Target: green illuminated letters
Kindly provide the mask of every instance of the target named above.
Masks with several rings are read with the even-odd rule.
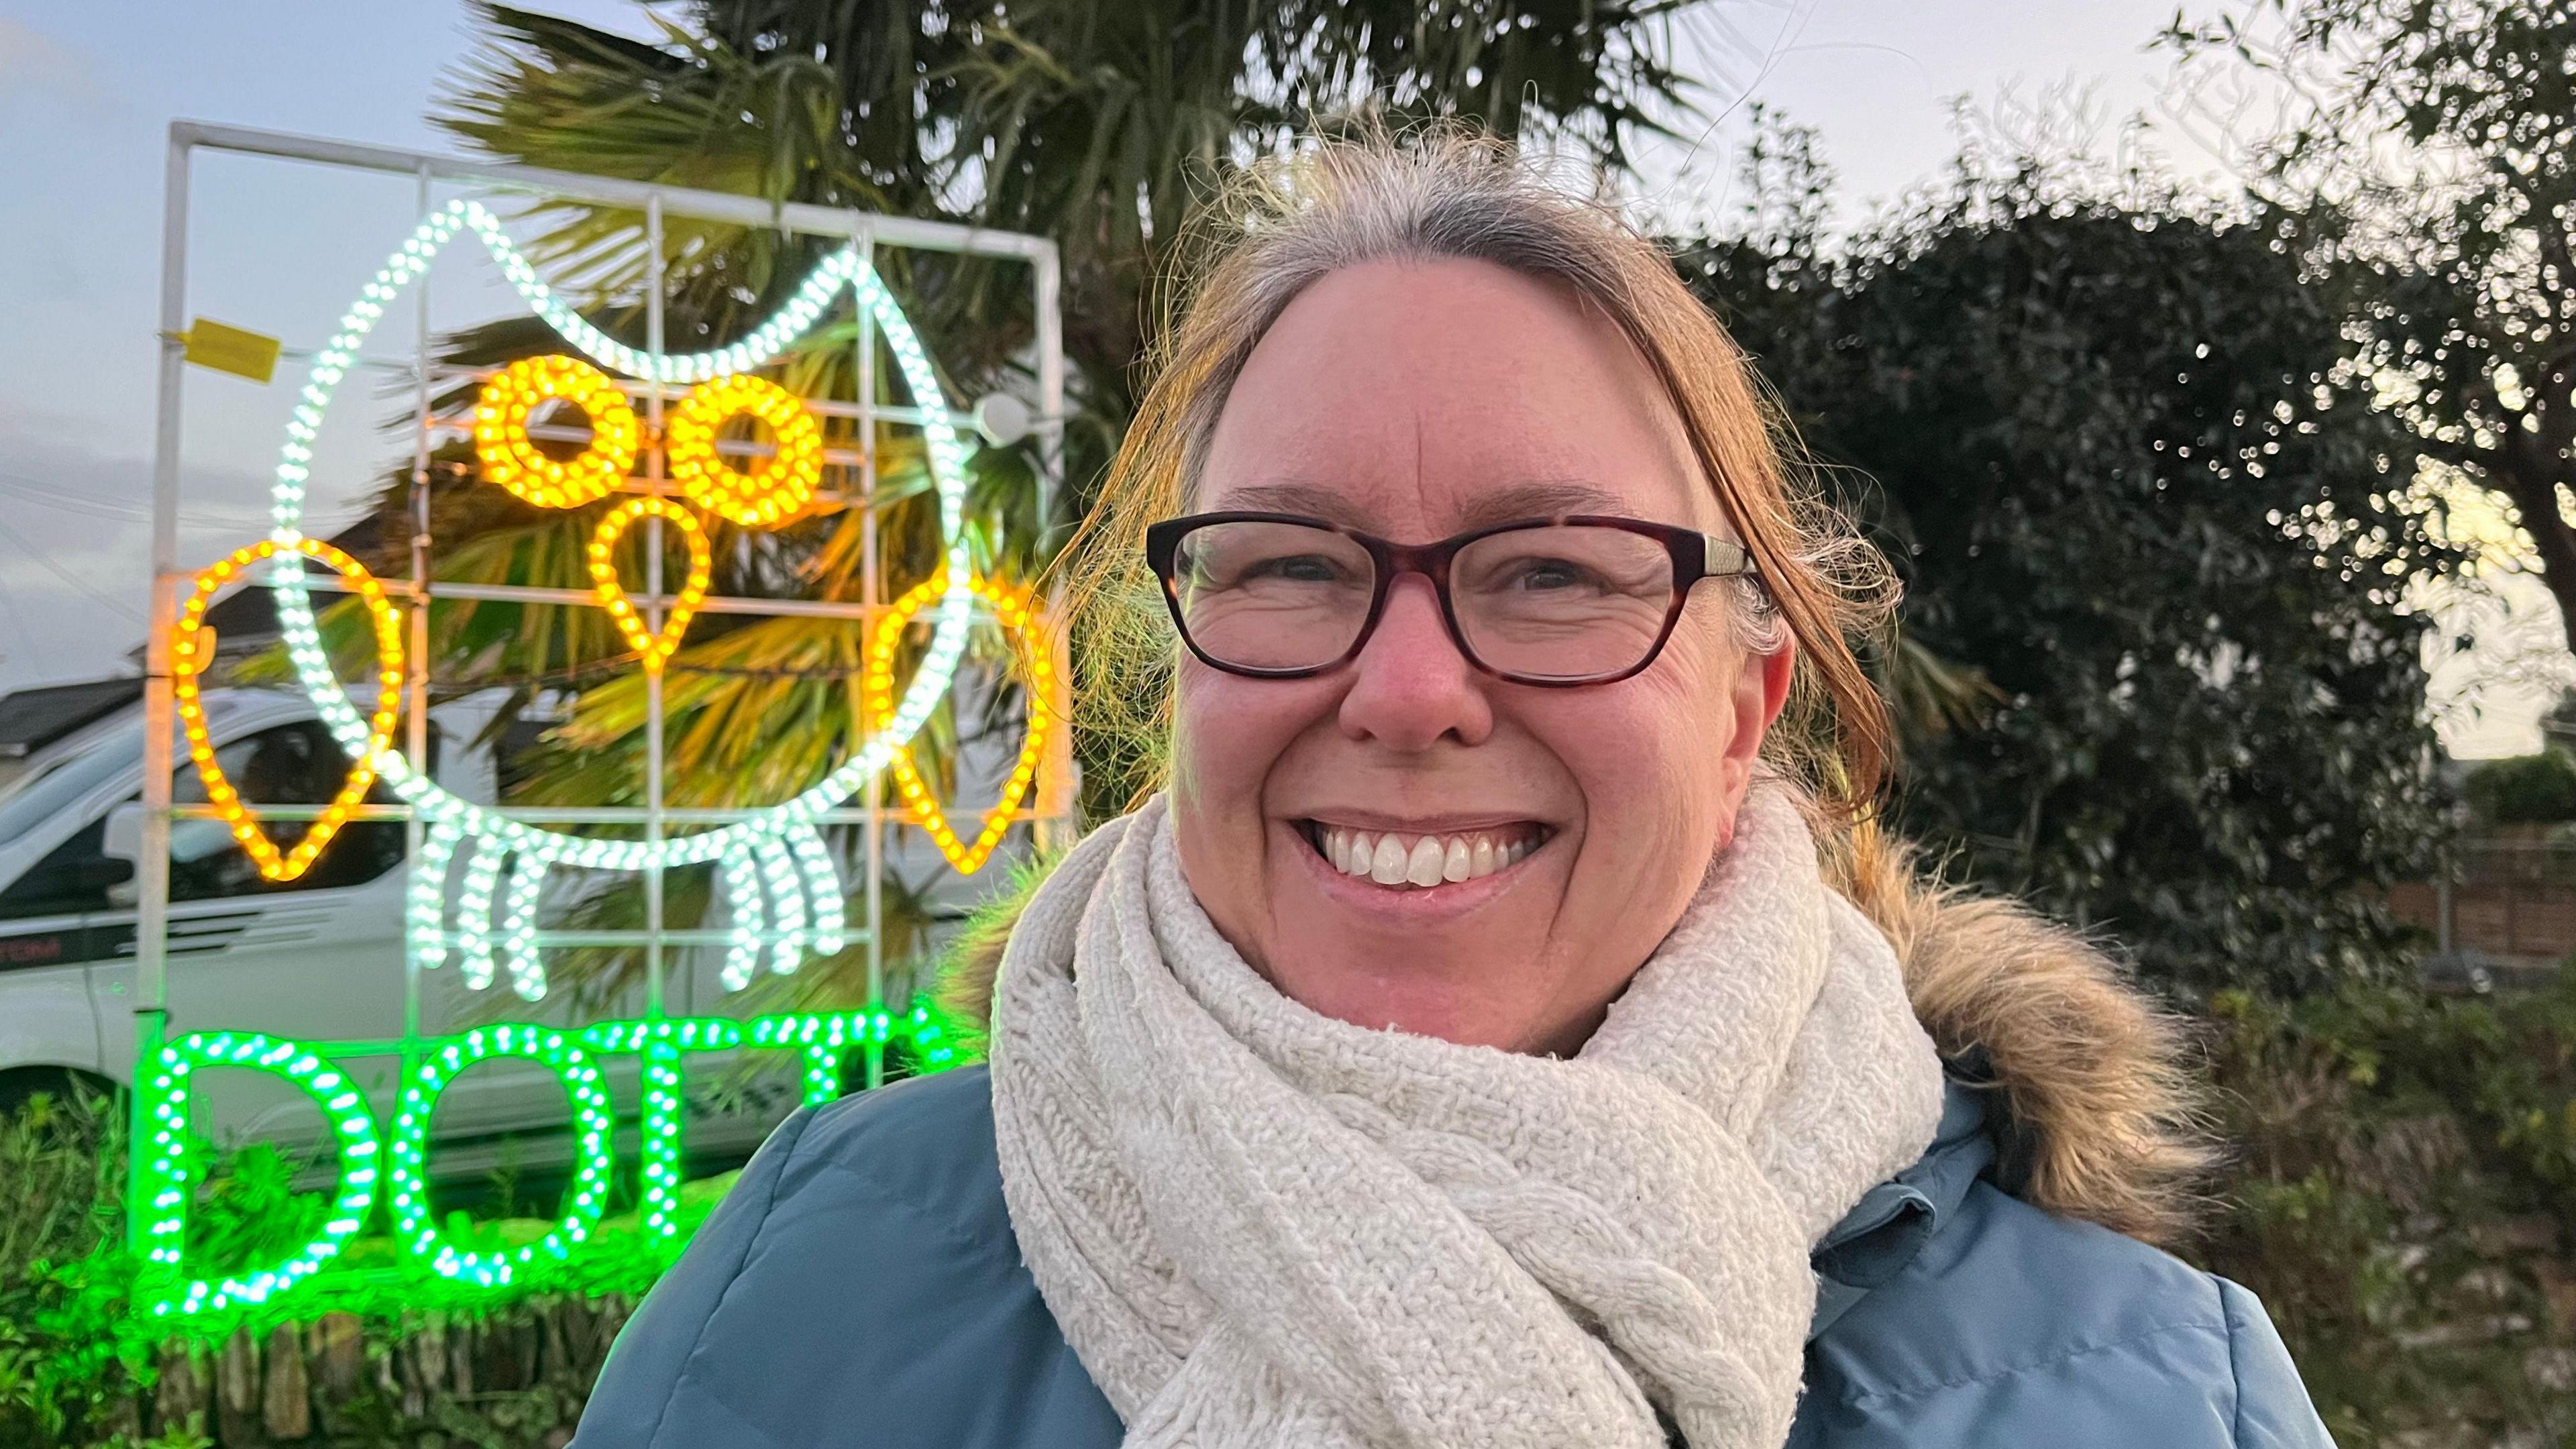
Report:
[[[966,1059],[965,1043],[924,1003],[900,1015],[884,1010],[779,1014],[748,1019],[662,1018],[601,1023],[571,1035],[534,1025],[494,1025],[447,1039],[317,1045],[252,1033],[198,1033],[167,1043],[142,1088],[147,1132],[141,1200],[133,1205],[143,1223],[152,1271],[143,1298],[153,1316],[181,1318],[270,1302],[320,1273],[367,1224],[375,1209],[380,1173],[389,1181],[385,1211],[408,1270],[504,1295],[536,1264],[576,1260],[602,1220],[614,1166],[615,1110],[599,1066],[600,1057],[633,1053],[640,1063],[640,1226],[654,1238],[677,1240],[683,1167],[683,1058],[687,1053],[748,1049],[797,1051],[803,1102],[816,1107],[842,1095],[842,1067],[853,1048],[903,1046],[915,1071],[939,1072]],[[318,1236],[280,1262],[234,1274],[192,1279],[183,1260],[193,1184],[188,1152],[196,1070],[225,1067],[264,1071],[296,1084],[320,1106],[333,1134],[338,1174],[332,1213]],[[497,1252],[464,1247],[450,1241],[433,1219],[427,1169],[430,1128],[438,1096],[470,1065],[499,1056],[535,1061],[554,1073],[568,1095],[575,1158],[563,1214],[538,1241]],[[359,1057],[396,1051],[411,1061],[386,1139],[363,1094],[327,1056]]]

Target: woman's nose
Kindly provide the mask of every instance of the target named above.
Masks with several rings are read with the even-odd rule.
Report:
[[[1462,654],[1442,621],[1436,596],[1427,578],[1409,574],[1394,580],[1377,626],[1353,664],[1353,679],[1340,704],[1339,718],[1344,734],[1356,740],[1372,740],[1399,750],[1419,751],[1451,736],[1460,744],[1478,744],[1491,732],[1492,714],[1483,679]]]

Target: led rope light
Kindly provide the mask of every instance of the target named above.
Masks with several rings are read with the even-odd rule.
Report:
[[[146,1231],[147,1259],[159,1275],[149,1293],[148,1310],[155,1317],[215,1312],[234,1305],[257,1305],[293,1287],[332,1259],[364,1223],[374,1203],[381,1150],[374,1119],[362,1096],[340,1071],[302,1044],[255,1033],[214,1033],[185,1036],[162,1047],[147,1086],[151,1106],[145,1173],[153,1187]],[[188,1156],[193,1074],[198,1068],[246,1066],[280,1076],[302,1089],[320,1108],[336,1142],[339,1179],[331,1212],[319,1235],[277,1265],[220,1278],[182,1279],[186,1216],[193,1188]]]
[[[915,777],[904,744],[937,709],[966,650],[975,585],[961,519],[969,451],[917,333],[854,246],[824,259],[778,312],[738,343],[704,353],[659,357],[615,343],[554,296],[480,203],[459,200],[428,216],[362,290],[312,364],[292,408],[272,485],[269,539],[233,556],[221,578],[264,558],[288,659],[326,728],[359,767],[324,817],[334,829],[378,777],[424,826],[404,905],[413,964],[435,969],[453,957],[480,988],[505,964],[521,996],[543,996],[536,923],[545,872],[554,865],[633,871],[721,860],[746,933],[745,975],[796,970],[804,949],[843,950],[848,934],[840,877],[816,823],[894,762]],[[300,532],[318,430],[364,339],[459,230],[473,230],[533,310],[594,362],[659,385],[711,383],[681,405],[705,443],[678,439],[683,491],[720,516],[760,527],[804,508],[820,475],[820,429],[791,395],[739,374],[775,359],[816,327],[844,285],[875,321],[916,405],[937,496],[943,552],[936,588],[912,591],[908,622],[939,600],[931,641],[899,699],[886,672],[861,747],[818,783],[752,819],[672,840],[611,840],[537,829],[453,794],[418,772],[390,740],[402,685],[401,614],[354,559]],[[499,1026],[442,1042],[404,1084],[389,1154],[361,1095],[311,1048],[251,1034],[198,1035],[170,1044],[148,1086],[154,1132],[151,1260],[175,1279],[185,1255],[188,1079],[196,1064],[241,1066],[295,1079],[323,1107],[341,1146],[339,1196],[323,1235],[278,1269],[179,1284],[152,1311],[186,1316],[264,1300],[310,1275],[362,1226],[374,1204],[380,1156],[394,1176],[393,1226],[415,1261],[448,1278],[496,1288],[546,1259],[562,1259],[588,1237],[604,1206],[615,1122],[595,1064],[557,1032]],[[495,1055],[533,1058],[555,1071],[568,1090],[580,1152],[565,1214],[542,1241],[502,1253],[469,1251],[442,1239],[431,1219],[424,1164],[434,1101],[467,1066]],[[488,474],[533,504],[569,508],[620,489],[646,439],[620,384],[572,358],[545,358],[508,368],[485,389],[474,434]],[[705,590],[705,527],[672,500],[649,498],[592,539],[613,566],[593,583],[650,671],[667,662]],[[676,1233],[684,1052],[741,1043],[739,1025],[657,1021],[637,1024],[647,1106],[643,1143],[646,1220],[656,1233]],[[905,1040],[924,1070],[954,1064],[964,1049],[924,1006],[898,1018],[882,1009],[763,1018],[751,1025],[760,1044],[801,1051],[807,1101],[837,1096],[846,1048]],[[301,559],[330,563],[367,603],[378,636],[380,687],[373,710],[362,715],[333,673],[314,619]],[[661,635],[643,638],[612,562],[624,526],[645,515],[673,519],[690,546],[695,591],[684,588]],[[593,438],[580,457],[558,462],[535,446],[527,427],[551,398],[583,410]],[[172,639],[184,710],[196,705],[198,746],[205,744],[196,675],[210,660],[201,598]],[[767,423],[779,445],[763,464],[736,470],[717,454],[714,433],[744,411]],[[444,930],[455,852],[471,839],[456,936]],[[299,874],[330,836],[319,820],[299,845]],[[1027,784],[1022,780],[997,815],[1007,818]]]
[[[533,1003],[544,998],[549,988],[537,945],[536,918],[546,871],[544,864],[521,855],[516,861],[508,879],[505,911],[502,923],[501,959],[512,980],[513,990],[523,1000]]]
[[[821,1106],[841,1095],[841,1060],[847,1048],[866,1040],[885,1041],[890,1019],[884,1011],[872,1011],[757,1018],[751,1024],[751,1042],[756,1046],[798,1049],[804,1055],[803,1088],[805,1106]]]
[[[650,1234],[667,1238],[678,1234],[679,1190],[683,1181],[685,1104],[681,1060],[684,1052],[733,1049],[740,1045],[744,1034],[739,1023],[717,1018],[684,1018],[602,1024],[586,1030],[583,1041],[597,1051],[639,1054],[642,1102],[638,1141],[643,1223]]]
[[[717,860],[730,849],[806,827],[856,793],[933,713],[964,653],[970,620],[969,555],[961,523],[967,450],[937,377],[909,320],[854,247],[835,253],[818,266],[781,310],[741,342],[705,353],[656,356],[614,343],[553,295],[482,204],[460,199],[429,215],[366,286],[314,361],[289,421],[272,492],[273,541],[290,548],[297,541],[314,441],[332,395],[389,303],[427,270],[431,260],[459,229],[472,229],[532,309],[576,347],[601,365],[663,383],[702,381],[762,365],[810,332],[843,285],[871,312],[919,410],[939,505],[948,589],[924,660],[891,715],[849,759],[810,788],[756,818],[692,835],[653,841],[590,838],[530,827],[457,796],[414,771],[400,751],[379,747],[373,753],[380,778],[433,827],[447,821],[462,835],[495,839],[542,862],[591,869],[634,871]],[[361,756],[368,734],[321,653],[308,596],[298,574],[271,580],[281,629],[300,682],[345,750]],[[414,952],[426,953],[434,933],[414,935]]]
[[[498,218],[478,203],[463,200],[448,207],[476,231],[529,308],[579,349],[606,366],[631,375],[668,383],[687,383],[753,370],[770,362],[812,329],[843,284],[873,285],[874,278],[854,249],[845,249],[824,260],[773,317],[740,342],[710,352],[660,356],[615,342],[554,295],[503,231]]]
[[[801,965],[808,938],[803,880],[786,848],[774,838],[761,841],[757,848],[760,869],[774,905],[777,929],[771,967],[773,974],[794,974]]]
[[[801,400],[774,383],[756,376],[737,375],[710,382],[684,397],[668,422],[666,444],[670,473],[685,496],[714,513],[744,527],[767,528],[803,509],[819,484],[823,462],[822,432]],[[738,470],[717,452],[717,432],[736,415],[749,415],[769,428],[775,440],[775,455]]]
[[[812,946],[816,954],[828,956],[840,952],[846,944],[846,919],[838,873],[818,832],[808,824],[786,832],[786,840],[804,880],[807,898],[814,912]]]
[[[478,991],[490,986],[495,974],[495,959],[491,934],[492,906],[507,848],[502,842],[486,837],[478,839],[470,856],[459,898],[458,958],[465,984]]]
[[[562,1261],[592,1233],[605,1207],[613,1161],[614,1110],[592,1058],[556,1031],[529,1026],[505,1025],[475,1029],[443,1046],[421,1063],[405,1088],[391,1140],[390,1194],[394,1233],[411,1257],[440,1275],[489,1287],[504,1286],[541,1259]],[[434,1219],[424,1169],[431,1116],[436,1098],[467,1066],[505,1055],[536,1061],[554,1073],[566,1089],[573,1111],[576,1152],[569,1204],[562,1216],[539,1241],[496,1252],[462,1250],[445,1240]]]
[[[376,758],[389,742],[400,706],[403,680],[403,614],[359,561],[328,543],[300,537],[290,542],[265,541],[239,549],[199,573],[170,638],[172,689],[189,756],[213,805],[265,880],[284,882],[299,878],[336,835],[376,778]],[[339,790],[289,851],[280,852],[219,766],[203,705],[200,680],[213,655],[211,637],[204,628],[204,616],[216,593],[239,571],[282,554],[315,557],[348,578],[363,600],[374,628],[379,668],[377,706],[364,727],[363,748],[350,751],[353,763]]]
[[[420,855],[413,863],[407,887],[406,934],[414,964],[425,971],[441,968],[449,953],[444,934],[445,888],[454,851],[463,838],[461,827],[453,820],[444,818],[434,821],[423,837]]]
[[[918,1070],[924,1074],[935,1073],[959,1064],[964,1045],[947,1026],[943,1017],[926,1004],[917,1001],[905,1017],[906,1039],[914,1054]]]
[[[655,1032],[641,1047],[639,1085],[643,1100],[643,1118],[661,1129],[639,1133],[639,1176],[643,1199],[642,1214],[647,1231],[659,1236],[674,1231],[684,1149],[680,1134],[683,1111],[683,1079],[679,1051],[666,1024],[665,1031]]]
[[[729,990],[738,991],[748,986],[758,972],[761,938],[765,932],[767,915],[757,865],[747,852],[737,851],[724,855],[719,867],[732,923],[726,960],[720,971],[720,982]]]
[[[669,499],[649,496],[629,499],[602,516],[587,547],[587,565],[597,597],[648,673],[660,673],[678,645],[707,591],[711,576],[711,549],[702,525],[686,508]],[[630,524],[645,517],[659,517],[676,525],[689,558],[685,580],[657,634],[649,630],[641,613],[632,604],[617,573],[615,545]]]
[[[622,390],[600,370],[571,357],[547,356],[514,361],[485,383],[475,412],[473,434],[482,476],[531,504],[552,509],[578,507],[619,489],[631,473],[639,447],[639,423]],[[580,456],[561,462],[545,454],[527,432],[534,412],[553,399],[568,402],[588,415],[593,437]]]
[[[828,1103],[841,1095],[841,1061],[850,1047],[869,1042],[881,1047],[900,1040],[909,1048],[918,1071],[931,1074],[958,1065],[965,1056],[965,1044],[940,1013],[919,1000],[900,1019],[883,1009],[840,1013],[809,1013],[759,1017],[748,1023],[748,1041],[753,1046],[799,1050],[804,1056],[804,1101],[809,1107]]]
[[[993,809],[986,814],[974,842],[962,843],[947,822],[945,809],[920,775],[907,747],[897,746],[889,761],[899,793],[914,817],[957,871],[969,875],[979,870],[999,844],[1033,784],[1055,706],[1053,670],[1049,655],[1038,641],[1027,592],[1010,590],[978,576],[970,578],[969,589],[992,604],[1005,631],[1012,636],[1029,685],[1029,704],[1023,745]],[[902,639],[903,626],[946,589],[946,579],[936,576],[898,598],[879,623],[870,644],[862,677],[863,712],[875,724],[893,715],[893,657]]]

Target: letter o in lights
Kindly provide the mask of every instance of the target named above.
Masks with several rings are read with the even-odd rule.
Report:
[[[532,1026],[501,1025],[472,1030],[425,1057],[405,1087],[390,1143],[389,1197],[395,1235],[413,1260],[446,1277],[489,1287],[507,1285],[533,1265],[565,1262],[596,1227],[605,1208],[613,1165],[613,1107],[594,1059],[556,1031]],[[572,1106],[575,1158],[567,1206],[550,1231],[536,1242],[496,1253],[462,1249],[447,1241],[434,1220],[424,1168],[431,1118],[438,1095],[469,1066],[497,1057],[521,1057],[547,1066],[566,1089]]]

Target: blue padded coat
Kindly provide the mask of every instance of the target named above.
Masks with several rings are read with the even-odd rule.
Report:
[[[572,1449],[1113,1449],[1123,1434],[1118,1418],[1063,1339],[1021,1259],[1001,1191],[986,1071],[970,1067],[803,1110],[782,1125],[616,1341]],[[2253,1294],[2122,1234],[2035,1208],[1999,1188],[1985,1093],[1953,1080],[1936,1140],[1916,1165],[1868,1193],[1815,1252],[1819,1294],[1791,1449],[2055,1449],[2331,1449],[2282,1342]]]

